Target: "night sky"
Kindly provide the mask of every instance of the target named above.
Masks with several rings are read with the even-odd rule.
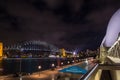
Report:
[[[55,45],[60,48],[71,49],[75,49],[83,50],[88,48],[89,49],[94,49],[99,47],[106,32],[107,27],[109,20],[114,13],[120,8],[120,0],[0,0],[0,41],[5,43],[6,44],[16,43],[21,41],[28,40],[26,41],[33,40],[39,40],[47,42]]]

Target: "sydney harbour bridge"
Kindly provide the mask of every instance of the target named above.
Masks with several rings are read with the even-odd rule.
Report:
[[[16,44],[14,44],[7,46],[4,47],[4,55],[8,57],[20,57],[20,55],[23,55],[28,57],[32,56],[30,57],[52,57],[52,56],[49,55],[53,55],[53,58],[54,57],[58,55],[59,58],[60,56],[63,57],[67,55],[64,53],[71,54],[71,56],[73,52],[69,51],[66,50],[62,48],[63,49],[60,49],[57,47],[53,45],[43,41],[32,40],[30,41],[23,41]]]

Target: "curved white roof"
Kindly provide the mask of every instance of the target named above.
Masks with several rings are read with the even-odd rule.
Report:
[[[106,34],[102,42],[101,46],[110,47],[114,44],[118,37],[120,30],[120,9],[118,10],[117,10],[111,18],[108,25]]]

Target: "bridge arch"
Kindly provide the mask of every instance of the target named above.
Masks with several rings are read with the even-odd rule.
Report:
[[[9,56],[10,57],[22,57],[20,56],[29,57],[31,56],[34,57],[32,56],[36,57],[34,56],[38,57],[42,57],[40,56],[47,57],[51,54],[57,55],[55,54],[60,52],[58,47],[55,46],[46,42],[42,41],[33,40],[31,41],[23,41],[17,44],[9,45],[11,46],[6,47],[4,51],[5,55]]]

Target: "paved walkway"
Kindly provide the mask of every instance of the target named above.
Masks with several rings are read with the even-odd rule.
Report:
[[[73,75],[69,73],[62,73],[58,71],[62,69],[70,66],[73,66],[73,65],[78,65],[78,64],[81,64],[82,62],[76,63],[71,65],[64,66],[59,68],[56,68],[54,70],[46,70],[41,72],[34,73],[31,75],[27,77],[30,77],[31,79],[36,78],[36,80],[38,79],[40,79],[40,80],[58,80],[58,78],[61,78],[61,79],[59,79],[59,80],[67,80],[67,77],[71,77]],[[80,74],[79,74],[80,75]],[[80,77],[80,76],[79,77]]]
[[[54,70],[49,69],[51,70],[40,71],[42,72],[36,72],[30,75],[28,75],[20,77],[12,77],[11,75],[7,76],[0,76],[0,80],[75,80],[79,78],[81,78],[79,77],[83,75],[82,74],[78,74],[64,73],[59,72],[59,70],[64,68],[67,67],[80,64],[84,62],[78,62],[80,63],[76,63],[71,65],[64,66],[59,68],[55,68]]]

